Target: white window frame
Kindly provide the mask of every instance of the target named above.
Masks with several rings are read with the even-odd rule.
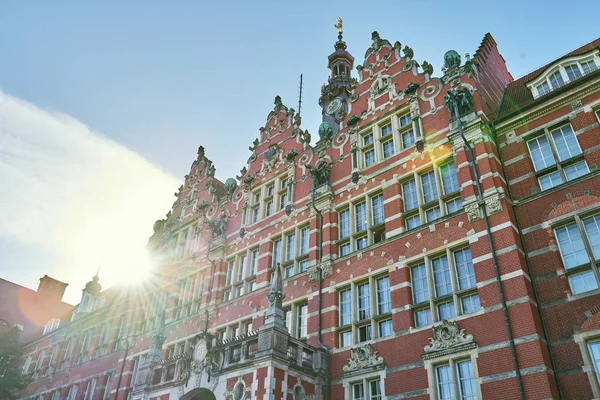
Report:
[[[337,325],[338,347],[342,347],[342,336],[348,332],[352,332],[352,343],[347,344],[344,348],[359,344],[368,343],[376,339],[380,339],[380,324],[388,321],[392,321],[392,313],[393,307],[391,297],[392,287],[390,278],[388,272],[383,273],[376,273],[365,279],[361,279],[350,283],[350,285],[345,285],[338,288],[336,292],[339,312]],[[379,279],[388,278],[388,300],[390,304],[390,312],[379,313],[379,289],[378,285]],[[369,288],[369,302],[368,317],[363,319],[359,319],[359,287],[366,284]],[[343,324],[341,311],[341,293],[347,290],[350,290],[350,313],[351,317],[349,323]],[[366,326],[371,328],[371,338],[364,341],[360,341],[360,329]],[[392,326],[392,334],[384,337],[390,338],[394,337],[393,324]]]
[[[312,233],[308,224],[302,224],[287,231],[273,240],[273,247],[278,240],[281,240],[281,247],[279,256],[279,260],[273,259],[273,266],[277,262],[281,263],[283,278],[288,279],[294,277],[294,276],[308,271],[309,264],[310,244],[310,237]],[[302,239],[303,237],[303,231],[308,228],[308,244],[306,252],[302,253],[303,247]],[[292,234],[294,237],[293,250],[293,254],[289,254],[288,241]],[[302,270],[302,266],[305,266],[304,271]]]
[[[532,93],[534,99],[541,97],[586,75],[594,71],[600,67],[600,60],[599,53],[596,49],[594,52],[578,56],[570,57],[561,61],[557,64],[552,66],[544,71],[544,73],[534,80],[527,84],[528,87]],[[565,67],[571,65],[577,65],[581,74],[581,75],[571,80],[566,72]],[[560,74],[564,83],[558,86],[553,85],[550,79],[557,71]],[[584,70],[581,63],[586,63],[593,60],[596,69],[586,72]],[[545,83],[549,86],[549,90],[544,92],[539,92],[538,87]]]
[[[342,384],[344,388],[344,400],[354,400],[353,393],[354,385],[362,383],[365,390],[365,400],[371,400],[370,386],[370,382],[375,380],[379,380],[380,384],[381,395],[380,399],[386,399],[385,384],[386,374],[386,370],[384,369],[382,370],[364,374],[363,375],[348,377],[342,379]]]
[[[576,133],[569,121],[564,121],[534,133],[526,137],[528,153],[532,163],[533,169],[541,191],[549,190],[555,187],[590,173],[590,170],[580,144]],[[579,153],[561,161],[552,133],[562,129],[568,126],[573,134],[578,146]],[[548,144],[552,153],[554,163],[548,166],[537,170],[534,161],[531,148],[532,141],[539,141],[539,137],[544,137]],[[585,164],[587,171],[586,173],[569,180],[565,171],[570,167],[581,164]],[[542,179],[556,174],[558,172],[561,182],[544,189],[542,185]]]
[[[472,366],[474,379],[477,392],[478,400],[482,400],[483,398],[481,390],[481,381],[479,375],[477,363],[478,353],[476,349],[472,349],[440,356],[432,359],[424,360],[424,367],[427,371],[429,387],[430,388],[429,392],[430,400],[439,400],[438,387],[437,368],[446,365],[450,365],[453,378],[452,380],[454,385],[454,400],[461,400],[460,391],[458,380],[458,375],[456,371],[456,366],[458,362],[470,360]]]
[[[402,192],[402,198],[404,202],[404,195],[405,185],[414,180],[417,197],[417,207],[407,210],[404,204],[400,214],[404,222],[404,230],[406,231],[419,228],[425,225],[429,224],[450,214],[447,208],[447,203],[455,202],[459,198],[461,202],[461,208],[457,211],[451,213],[462,211],[462,203],[460,181],[458,183],[458,190],[449,193],[445,193],[441,170],[442,167],[449,163],[454,163],[453,158],[449,157],[438,163],[425,167],[418,171],[414,171],[413,173],[403,177],[400,181]],[[422,181],[422,177],[432,172],[432,170],[434,174],[437,193],[437,198],[425,203],[424,189]],[[429,212],[437,208],[440,216],[434,220],[428,220],[427,216]],[[407,219],[415,219],[418,216],[419,225],[409,228],[407,225]],[[459,168],[454,164],[457,172]]]
[[[256,188],[252,191],[248,202],[250,211],[247,215],[247,220],[242,222],[246,225],[251,225],[264,219],[272,216],[285,209],[286,205],[291,203],[292,199],[292,193],[293,187],[288,180],[288,175],[285,173],[264,183],[262,183],[260,187]]]
[[[260,259],[261,257],[259,247],[253,246],[245,249],[236,253],[227,259],[226,281],[223,290],[223,302],[229,301],[252,292],[255,288],[256,282],[256,277],[258,273]],[[252,263],[256,260],[256,270],[253,271]],[[256,257],[253,255],[257,252]]]
[[[338,248],[338,255],[341,257],[347,256],[341,253],[341,247],[350,244],[349,254],[355,251],[363,250],[372,245],[385,240],[385,223],[386,219],[385,210],[385,199],[380,189],[376,189],[363,197],[357,198],[339,206],[337,211],[339,224],[338,229],[338,240],[336,241]],[[383,222],[375,224],[373,200],[381,195],[383,199]],[[365,205],[366,220],[365,223],[366,228],[359,231],[357,229],[357,206],[364,203]],[[349,225],[350,235],[340,238],[341,232],[341,217],[342,213],[348,211],[349,213]],[[360,248],[360,244],[363,243],[366,238],[366,246]]]
[[[298,339],[306,339],[308,336],[308,320],[309,316],[308,309],[308,299],[300,302],[285,304],[284,307],[284,318],[286,326],[290,335]],[[303,306],[306,306],[306,313],[304,316],[305,325],[303,330],[299,322],[300,316],[299,314]]]
[[[475,295],[479,296],[476,278],[475,279],[475,285],[462,289],[459,287],[459,275],[455,255],[457,253],[470,248],[468,245],[463,244],[447,248],[443,251],[426,255],[421,259],[411,262],[408,267],[410,271],[410,284],[413,292],[410,307],[413,311],[414,324],[414,328],[419,329],[426,327],[441,321],[439,314],[439,306],[452,301],[454,306],[454,316],[449,320],[453,320],[462,315],[477,315],[483,311],[481,304],[479,309],[466,314],[463,309],[462,300]],[[451,287],[450,292],[442,295],[437,295],[434,275],[433,262],[445,256],[447,260]],[[422,265],[423,263],[425,267],[429,299],[414,304],[415,298],[413,269]],[[417,326],[417,322],[416,313],[430,309],[431,323]],[[471,263],[473,259],[471,252]],[[475,267],[473,263],[473,271]]]
[[[575,333],[573,336],[574,340],[579,346],[583,361],[582,371],[587,374],[592,390],[593,396],[595,399],[600,397],[600,371],[596,371],[596,369],[592,359],[589,347],[591,343],[600,341],[600,329],[585,332]]]

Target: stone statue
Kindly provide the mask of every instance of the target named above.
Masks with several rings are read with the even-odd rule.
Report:
[[[444,97],[446,108],[447,106],[450,112],[451,118],[456,118],[465,116],[473,111],[472,97],[472,93],[466,88],[461,88],[455,91],[451,90],[450,89]],[[457,111],[459,115],[456,115]]]
[[[457,67],[459,67],[461,63],[461,56],[454,50],[450,50],[445,53],[444,58],[444,67],[447,69],[451,69]]]
[[[427,61],[423,61],[422,65],[421,66],[425,74],[432,75],[433,73],[433,66],[429,63]]]
[[[320,124],[318,132],[319,134],[320,140],[330,140],[333,136],[333,130],[332,126],[328,123],[324,122]]]
[[[323,162],[318,168],[311,165],[307,166],[313,180],[315,188],[324,184],[329,183],[329,179],[331,168],[327,163]]]

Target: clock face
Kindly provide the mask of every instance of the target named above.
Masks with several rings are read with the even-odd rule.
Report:
[[[342,100],[338,97],[336,97],[327,105],[326,110],[325,109],[326,114],[331,115],[335,114],[341,108],[342,104]]]

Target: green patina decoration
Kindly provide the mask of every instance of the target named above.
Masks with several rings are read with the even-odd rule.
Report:
[[[328,123],[324,122],[320,124],[318,132],[319,134],[320,140],[328,140],[332,138],[333,136],[333,130],[332,126]]]
[[[228,178],[225,182],[224,187],[227,193],[231,195],[234,192],[237,187],[237,181],[233,178]]]
[[[461,56],[454,50],[450,50],[445,53],[444,58],[444,66],[446,69],[450,69],[461,66]]]

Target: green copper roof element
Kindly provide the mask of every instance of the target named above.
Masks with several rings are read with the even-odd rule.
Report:
[[[461,66],[461,56],[454,50],[450,50],[445,53],[444,58],[444,66],[446,69],[450,69]]]
[[[320,124],[318,132],[319,134],[320,140],[328,140],[332,138],[333,136],[333,130],[332,126],[328,123],[324,122]]]

